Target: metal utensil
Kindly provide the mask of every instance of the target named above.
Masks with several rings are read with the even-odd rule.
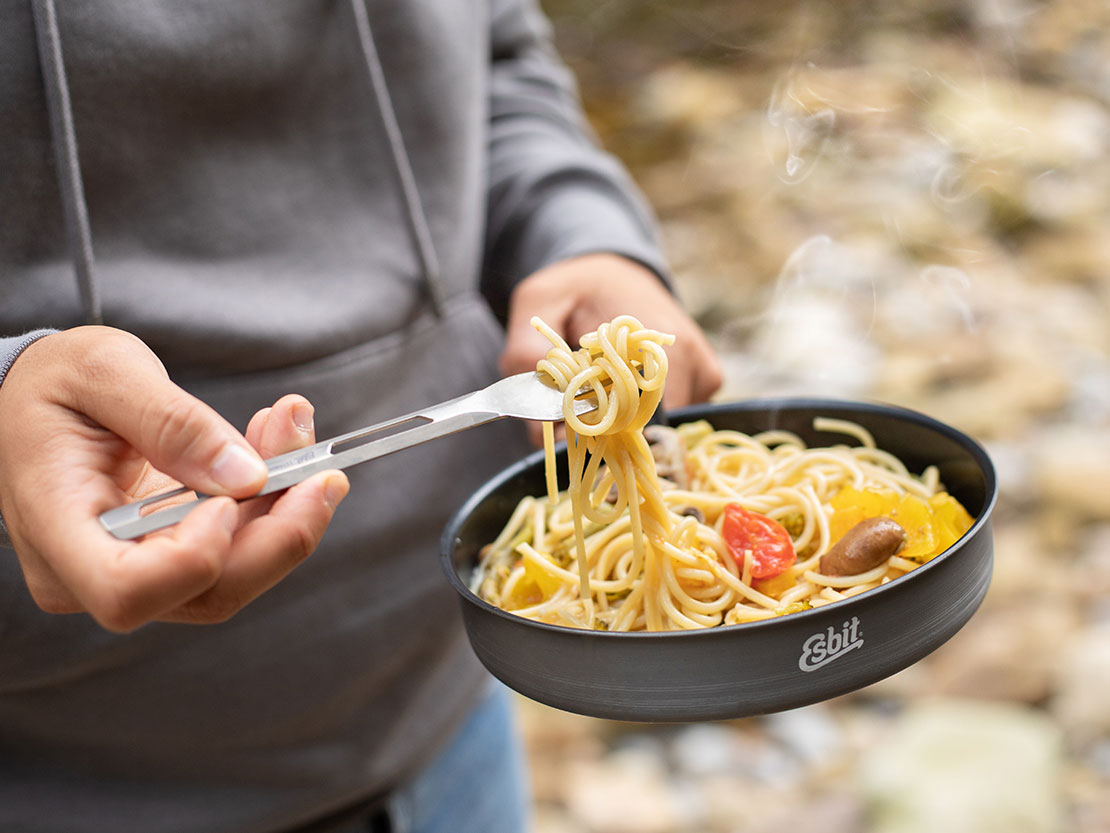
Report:
[[[542,421],[562,421],[564,393],[543,380],[533,371],[504,378],[481,390],[378,424],[359,429],[267,460],[268,478],[262,489],[251,497],[270,494],[289,487],[320,471],[345,468],[446,435],[505,417]],[[184,486],[106,511],[99,518],[109,533],[120,539],[132,539],[179,522],[197,504],[210,496],[199,493],[192,499],[157,508],[157,504],[174,500],[193,491]],[[584,395],[575,402],[574,413],[581,415],[597,408],[597,400]]]

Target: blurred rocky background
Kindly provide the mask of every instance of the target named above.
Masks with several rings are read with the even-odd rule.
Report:
[[[828,703],[753,720],[663,727],[621,724],[580,717],[519,700],[533,769],[537,833],[1048,833],[1110,831],[1110,3],[1105,0],[776,0],[544,0],[601,141],[628,164],[657,213],[681,293],[726,359],[725,399],[791,393],[877,399],[922,410],[973,435],[987,447],[1000,473],[994,581],[984,605],[960,634],[927,659],[881,684]]]

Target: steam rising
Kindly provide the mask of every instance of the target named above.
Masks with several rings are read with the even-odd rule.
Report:
[[[994,239],[999,225],[1016,222],[1005,199],[1008,168],[1015,158],[1025,158],[1034,139],[1033,129],[1020,121],[1005,82],[980,76],[960,79],[906,62],[828,69],[810,62],[787,71],[771,89],[762,125],[762,142],[777,184],[767,197],[797,229],[799,216],[819,226],[788,252],[778,273],[747,314],[725,331],[729,338],[743,340],[744,359],[733,358],[730,373],[739,374],[742,395],[796,393],[864,397],[882,394],[884,355],[927,344],[935,369],[914,371],[935,379],[947,376],[953,363],[969,362],[966,348],[979,328],[984,299],[977,274],[1000,253]]]

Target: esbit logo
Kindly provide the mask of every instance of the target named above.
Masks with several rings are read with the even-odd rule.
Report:
[[[803,650],[798,663],[800,670],[807,672],[814,671],[849,652],[862,646],[863,640],[860,630],[858,617],[854,617],[849,621],[844,622],[839,630],[830,625],[826,630],[810,636],[803,645]]]

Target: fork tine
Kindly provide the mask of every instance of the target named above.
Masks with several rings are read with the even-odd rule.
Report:
[[[527,372],[504,378],[483,390],[488,405],[503,416],[544,421],[563,421],[563,409],[564,393],[535,372]],[[582,399],[575,403],[575,413],[581,415],[597,408],[596,400]]]

